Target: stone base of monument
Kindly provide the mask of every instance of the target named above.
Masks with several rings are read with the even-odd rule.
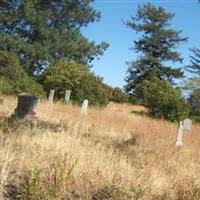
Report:
[[[36,96],[24,93],[23,93],[19,95],[18,96],[18,101],[17,106],[14,112],[11,116],[11,120],[17,122],[31,122],[35,124],[37,121],[37,115],[36,108],[38,100],[38,98]]]

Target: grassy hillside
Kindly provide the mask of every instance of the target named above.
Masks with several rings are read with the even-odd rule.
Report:
[[[39,102],[38,109],[38,115],[39,121],[37,126],[21,124],[10,124],[8,118],[13,112],[16,105],[16,99],[12,97],[6,97],[4,105],[0,107],[0,199],[23,199],[40,200],[38,199],[72,200],[76,199],[83,200],[119,200],[123,199],[144,200],[196,200],[200,199],[200,125],[194,125],[191,134],[184,134],[184,148],[176,148],[175,145],[177,130],[177,125],[166,121],[150,119],[144,115],[138,115],[142,110],[145,114],[145,109],[138,106],[134,106],[118,104],[111,104],[107,107],[102,109],[94,108],[89,108],[88,116],[80,117],[80,107],[60,103],[52,104],[45,102]]]

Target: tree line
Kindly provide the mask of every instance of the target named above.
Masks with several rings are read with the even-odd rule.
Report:
[[[183,59],[177,49],[178,45],[187,42],[188,38],[182,36],[182,31],[175,30],[170,27],[174,14],[161,7],[157,7],[150,3],[145,4],[138,6],[137,14],[129,20],[124,22],[125,26],[136,32],[139,36],[134,42],[133,50],[139,55],[136,60],[128,62],[128,68],[124,90],[118,88],[114,88],[104,83],[102,78],[94,74],[91,70],[91,63],[95,58],[100,57],[109,46],[107,42],[103,41],[98,45],[81,34],[81,28],[87,26],[91,23],[100,20],[100,13],[91,6],[92,0],[2,0],[0,3],[1,12],[0,19],[0,87],[0,93],[7,94],[17,94],[24,91],[41,96],[46,96],[50,89],[55,89],[57,99],[62,98],[65,90],[68,89],[72,91],[72,100],[78,103],[82,102],[86,97],[92,105],[106,105],[109,101],[139,103],[149,108],[149,115],[174,121],[180,120],[189,115],[193,115],[196,119],[200,114],[200,86],[199,82],[200,68],[200,50],[195,47],[191,49],[191,64],[185,67],[182,63]],[[194,74],[194,76],[184,85],[184,89],[190,90],[190,94],[187,100],[182,96],[181,89],[175,83],[184,77],[184,70]],[[180,67],[173,67],[174,63],[179,63]]]

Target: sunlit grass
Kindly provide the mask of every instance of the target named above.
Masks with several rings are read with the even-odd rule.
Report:
[[[176,148],[175,144],[177,131],[177,124],[161,120],[152,119],[144,115],[139,115],[134,112],[140,113],[140,111],[146,112],[145,108],[138,106],[115,104],[111,103],[105,108],[89,108],[88,113],[85,117],[80,115],[80,108],[74,105],[58,103],[52,104],[45,102],[39,102],[38,107],[38,115],[39,121],[37,126],[31,126],[26,124],[16,125],[10,125],[7,119],[13,112],[16,105],[16,99],[12,97],[5,97],[4,105],[1,107],[0,132],[0,199],[8,198],[13,199],[87,199],[95,200],[108,199],[138,199],[142,200],[147,199],[191,200],[200,199],[200,125],[194,125],[191,133],[184,135],[184,148]]]

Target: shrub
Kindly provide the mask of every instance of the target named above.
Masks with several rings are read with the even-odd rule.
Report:
[[[86,74],[81,77],[81,83],[74,93],[73,97],[75,101],[80,103],[81,102],[85,99],[88,99],[90,105],[101,106],[107,105],[108,101],[108,97],[103,87],[102,80],[100,77],[96,76],[92,73],[88,73],[90,74]]]
[[[190,118],[193,122],[200,123],[200,115],[191,115],[190,113]]]
[[[119,87],[115,87],[113,90],[112,95],[113,99],[111,100],[118,103],[124,103],[128,102],[128,95],[122,91]]]
[[[25,73],[21,67],[18,59],[16,55],[12,53],[10,53],[6,51],[0,51],[1,56],[0,61],[0,93],[3,94],[9,95],[18,94],[24,92],[33,94],[37,96],[43,97],[45,94],[43,90],[42,86],[37,83],[30,77]]]
[[[149,114],[154,117],[168,119],[166,120],[175,121],[179,121],[184,119],[188,114],[189,110],[189,106],[181,95],[181,92],[179,88],[173,88],[173,87],[169,82],[165,80],[154,79],[150,81],[145,81],[140,89],[140,95],[142,98],[142,104],[148,108],[149,110]]]
[[[46,92],[49,92],[49,90],[54,89],[55,91],[55,97],[59,99],[64,97],[64,94],[65,90],[70,90],[72,91],[71,95],[71,99],[75,102],[80,103],[85,99],[88,99],[90,105],[101,105],[99,106],[105,105],[109,102],[108,101],[105,91],[103,87],[102,79],[99,77],[90,72],[89,67],[72,61],[61,61],[45,70],[42,77],[42,81]]]
[[[111,86],[107,84],[103,83],[103,87],[107,97],[109,101],[112,101],[113,99],[113,90],[112,86]]]

